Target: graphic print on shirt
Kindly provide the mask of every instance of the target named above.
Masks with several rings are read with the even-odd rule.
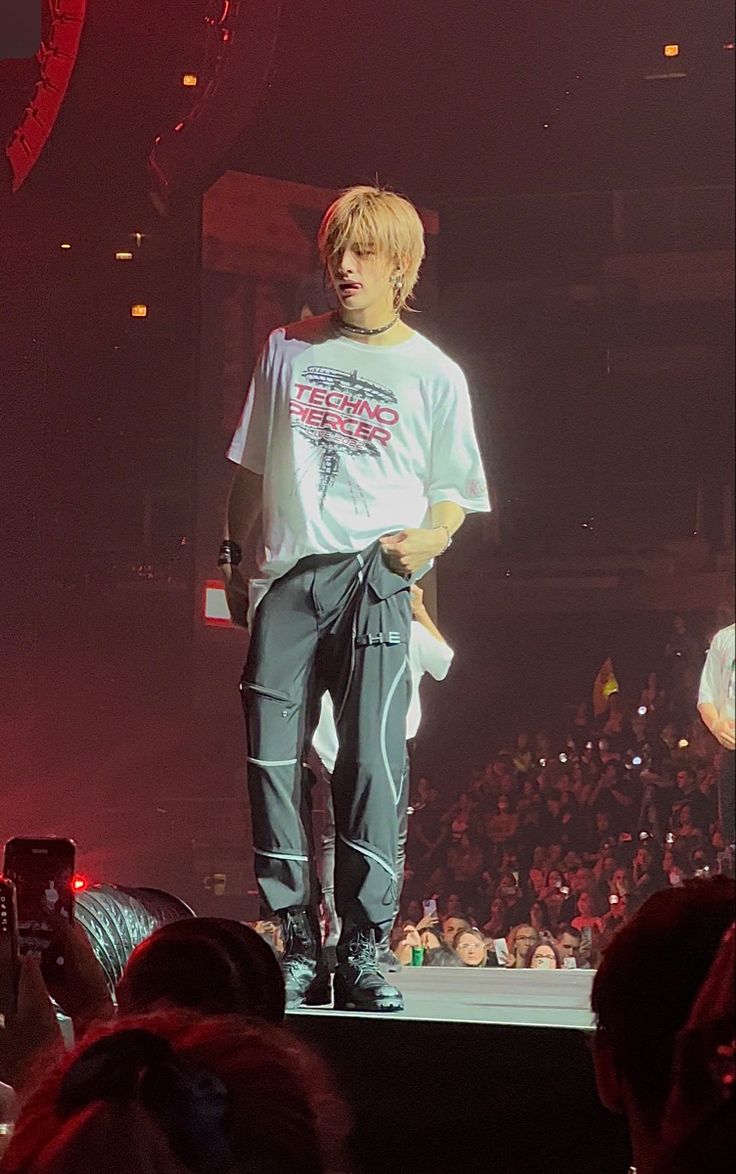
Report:
[[[397,402],[396,394],[384,386],[361,378],[355,370],[349,373],[328,367],[310,366],[305,369],[302,381],[295,384],[290,400],[289,411],[292,425],[314,448],[314,454],[298,471],[301,479],[311,471],[313,464],[317,463],[319,478],[318,488],[320,508],[324,507],[327,494],[344,467],[357,514],[361,509],[367,515],[369,511],[361,491],[351,479],[345,461],[346,457],[368,455],[379,461],[382,448],[391,443],[393,427],[400,421],[400,415],[394,406]]]

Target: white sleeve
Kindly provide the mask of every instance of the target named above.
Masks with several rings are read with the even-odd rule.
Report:
[[[437,639],[430,631],[417,621],[413,621],[411,629],[412,657],[420,674],[429,673],[436,681],[443,681],[447,675],[454,656],[453,650],[445,643]]]
[[[271,386],[270,376],[271,368],[271,337],[263,348],[256,364],[240,419],[227,454],[230,460],[255,473],[264,474],[270,427],[273,394]]]
[[[333,704],[330,694],[325,692],[322,697],[320,716],[319,721],[312,738],[312,747],[327,771],[332,775],[338,753],[339,745],[334,716]]]
[[[431,460],[426,495],[431,506],[443,501],[455,502],[468,512],[490,512],[490,507],[485,474],[475,432],[469,393],[466,379],[460,368],[453,363],[451,371],[436,390],[436,398],[432,422]]]
[[[720,696],[722,668],[721,663],[722,655],[721,648],[720,633],[716,633],[712,641],[706,657],[700,680],[698,699],[698,704],[713,704],[720,709],[724,699]]]

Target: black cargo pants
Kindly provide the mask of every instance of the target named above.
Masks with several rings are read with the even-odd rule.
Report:
[[[322,692],[330,690],[340,747],[332,778],[336,831],[335,894],[337,911],[342,920],[387,932],[393,918],[398,891],[397,848],[406,799],[402,786],[410,682],[407,653],[411,617],[409,582],[387,568],[378,542],[360,554],[310,555],[272,584],[256,611],[241,687],[248,743],[248,782],[257,880],[263,904],[271,912],[318,904],[319,896],[311,829],[310,784],[301,764],[318,718]]]

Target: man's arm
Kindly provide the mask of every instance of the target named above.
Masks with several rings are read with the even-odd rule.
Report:
[[[399,574],[412,574],[441,554],[447,549],[454,534],[460,529],[465,519],[465,510],[453,501],[441,501],[431,507],[431,528],[406,529],[396,534],[386,536],[380,539],[389,567]]]
[[[252,537],[261,519],[262,509],[263,476],[239,465],[236,470],[231,487],[227,508],[224,537],[244,548]],[[248,600],[247,581],[240,568],[226,562],[221,568],[225,584],[227,601],[233,622],[239,626],[246,627]]]
[[[255,530],[262,512],[263,476],[240,466],[236,470],[230,492],[227,509],[225,538],[234,541],[244,547]]]
[[[442,644],[446,644],[446,641],[432,619],[423,601],[424,594],[423,589],[414,584],[411,589],[411,597],[412,615],[413,619],[423,626],[435,640]]]
[[[447,530],[447,537],[451,539],[459,530],[465,521],[466,513],[463,508],[453,501],[441,501],[431,507],[431,519],[433,527]]]
[[[719,657],[721,653],[718,639],[720,634],[716,634],[708,651],[700,680],[698,704],[698,711],[705,725],[722,746],[733,751],[736,745],[734,723],[721,714],[717,703],[719,699]]]
[[[722,746],[727,749],[732,750],[736,749],[736,740],[734,723],[725,718],[720,716],[717,706],[711,702],[701,702],[698,706],[698,711],[705,725]]]

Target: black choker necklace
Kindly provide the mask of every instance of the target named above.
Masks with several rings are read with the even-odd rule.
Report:
[[[352,324],[345,321],[340,315],[336,313],[334,319],[339,328],[348,332],[363,336],[374,336],[383,334],[392,328],[399,320],[398,314],[389,322],[384,326],[376,328],[368,328]]]

